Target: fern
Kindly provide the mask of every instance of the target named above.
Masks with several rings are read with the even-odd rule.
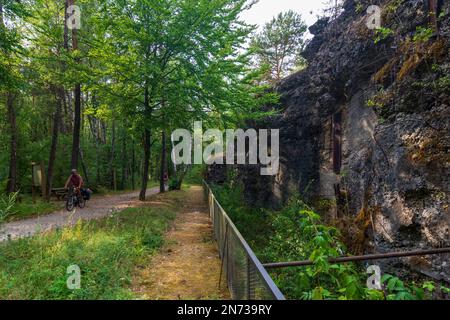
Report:
[[[4,222],[8,216],[12,215],[14,213],[13,209],[17,199],[18,193],[18,192],[14,193],[9,194],[11,195],[0,197],[0,224]]]

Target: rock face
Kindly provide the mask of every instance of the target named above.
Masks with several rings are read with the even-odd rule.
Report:
[[[315,36],[304,52],[309,68],[283,80],[276,89],[281,95],[281,115],[270,119],[260,127],[280,129],[281,168],[277,177],[259,177],[257,168],[245,167],[239,171],[244,182],[246,199],[253,204],[275,207],[280,205],[296,192],[316,203],[327,201],[333,205],[323,213],[328,220],[347,221],[346,229],[357,226],[369,241],[356,245],[356,235],[350,235],[350,245],[365,252],[386,252],[446,246],[450,247],[450,218],[449,207],[450,185],[450,1],[438,1],[438,8],[428,7],[435,1],[421,0],[409,0],[381,1],[383,31],[376,32],[368,28],[366,10],[371,1],[345,1],[345,11],[335,20],[322,19],[310,29]],[[437,279],[450,280],[449,254],[415,259],[404,259],[388,264],[384,268],[408,266],[417,271]],[[437,25],[429,11],[436,9]]]

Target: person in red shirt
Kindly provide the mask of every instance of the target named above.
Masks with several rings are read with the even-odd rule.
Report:
[[[83,185],[83,181],[82,177],[78,174],[76,169],[72,169],[72,172],[67,181],[65,185],[65,189],[67,189],[70,187],[74,187],[77,193],[79,193],[80,192]]]

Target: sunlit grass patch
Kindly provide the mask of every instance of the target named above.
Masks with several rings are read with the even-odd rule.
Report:
[[[133,271],[137,265],[144,263],[163,244],[163,235],[176,215],[171,205],[162,207],[154,207],[130,208],[104,219],[87,223],[79,221],[76,226],[29,238],[0,244],[0,299],[127,299],[135,297],[129,288]],[[81,270],[81,289],[75,290],[68,290],[66,282],[68,277],[67,268],[71,265],[78,265]]]
[[[6,218],[6,222],[21,220],[34,217],[39,215],[43,215],[48,214],[61,209],[64,207],[64,202],[60,201],[45,202],[41,199],[34,199],[30,196],[24,195],[20,195],[11,210],[11,214]]]

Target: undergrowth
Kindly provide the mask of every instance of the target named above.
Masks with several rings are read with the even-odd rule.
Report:
[[[257,255],[263,263],[311,260],[314,264],[304,267],[280,269],[270,273],[272,277],[283,293],[289,299],[323,300],[412,300],[431,299],[433,294],[438,289],[442,295],[448,294],[448,288],[427,282],[421,284],[411,283],[406,284],[398,278],[387,274],[382,277],[382,290],[369,289],[367,284],[368,275],[362,265],[352,263],[342,264],[331,264],[328,259],[349,254],[341,239],[341,235],[338,229],[323,224],[319,215],[298,196],[293,197],[284,208],[278,211],[272,211],[256,208],[250,208],[244,205],[242,188],[238,185],[231,183],[221,186],[213,186],[215,195]]]

